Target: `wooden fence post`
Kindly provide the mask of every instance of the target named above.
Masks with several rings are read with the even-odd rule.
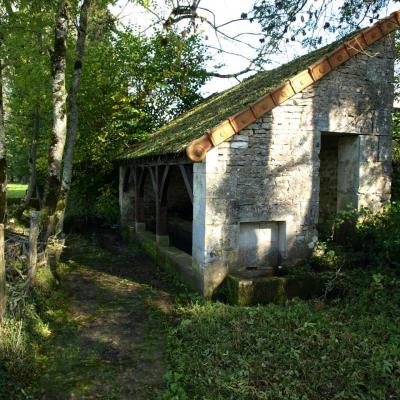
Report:
[[[37,247],[38,239],[40,228],[40,211],[33,211],[30,215],[30,222],[29,245],[29,255],[28,278],[28,287],[33,287],[37,269]]]

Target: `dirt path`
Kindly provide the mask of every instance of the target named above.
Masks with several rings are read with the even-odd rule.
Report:
[[[42,399],[120,399],[149,400],[157,398],[157,394],[163,386],[165,338],[167,324],[171,317],[172,298],[153,263],[139,251],[133,251],[118,243],[114,236],[102,234],[101,241],[108,249],[99,246],[94,237],[71,237],[63,260],[69,272],[65,276],[63,285],[65,289],[64,298],[60,299],[64,304],[59,311],[49,316],[51,335],[42,362],[44,372],[38,383],[39,390],[35,395]]]

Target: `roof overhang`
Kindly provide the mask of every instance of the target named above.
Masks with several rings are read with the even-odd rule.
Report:
[[[257,119],[324,77],[334,69],[343,64],[356,55],[362,52],[371,45],[400,27],[400,11],[396,11],[389,16],[379,21],[373,25],[361,31],[352,38],[304,70],[260,98],[255,102],[238,113],[230,117],[198,138],[191,142],[186,149],[187,157],[194,162],[201,162],[205,158],[208,151],[214,147],[227,140],[256,121]]]

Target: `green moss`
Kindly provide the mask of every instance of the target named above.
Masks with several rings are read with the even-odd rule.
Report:
[[[235,305],[245,306],[261,304],[267,304],[272,302],[279,303],[289,299],[296,298],[308,299],[319,296],[323,293],[325,287],[325,283],[322,277],[317,276],[314,274],[307,274],[306,276],[300,277],[295,276],[281,277],[266,277],[250,279],[244,279],[229,274],[218,290],[217,297],[221,297],[230,304]]]
[[[275,69],[258,73],[234,87],[223,92],[212,95],[197,106],[180,116],[151,135],[142,143],[120,158],[122,160],[126,160],[157,155],[176,154],[182,153],[191,141],[201,136],[208,130],[216,126],[221,122],[243,109],[284,82],[309,66],[328,53],[338,47],[353,34],[322,48],[305,55]]]

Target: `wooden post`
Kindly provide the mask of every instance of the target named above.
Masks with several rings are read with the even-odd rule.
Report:
[[[4,224],[0,224],[0,324],[3,322],[6,309],[7,296],[6,287],[6,270],[4,250],[5,250],[4,241]]]
[[[166,199],[164,195],[164,192],[169,171],[169,167],[168,165],[164,167],[156,166],[154,173],[155,180],[156,214],[156,239],[158,244],[168,246],[169,244],[169,240],[167,228],[167,208]]]
[[[30,216],[30,222],[29,245],[29,256],[28,279],[28,287],[32,287],[34,285],[37,268],[37,245],[40,228],[40,211],[33,211]]]
[[[134,167],[135,179],[135,228],[136,232],[139,232],[145,230],[144,217],[143,194],[143,181],[145,173],[145,169],[137,166]]]

